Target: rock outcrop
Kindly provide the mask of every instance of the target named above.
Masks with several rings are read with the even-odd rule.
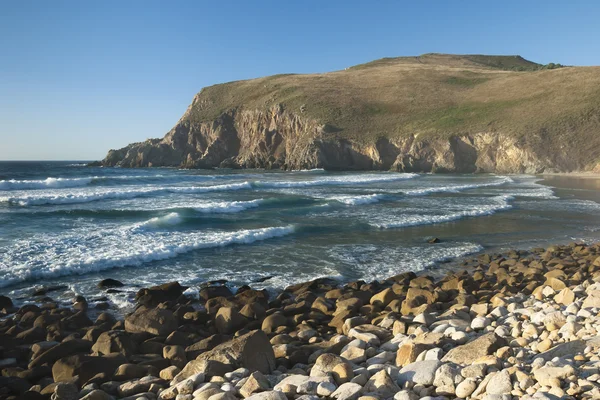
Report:
[[[464,172],[529,173],[598,170],[600,149],[600,99],[589,90],[600,75],[596,67],[527,72],[502,72],[478,65],[455,67],[453,59],[438,58],[433,61],[428,64],[411,64],[405,60],[326,74],[278,76],[211,86],[198,93],[178,123],[161,139],[151,139],[110,151],[101,164],[105,166],[135,167],[234,168],[360,170],[389,170],[409,172]],[[580,82],[582,95],[574,102],[568,98]]]

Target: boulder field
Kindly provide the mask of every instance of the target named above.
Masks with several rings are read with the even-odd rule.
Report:
[[[177,282],[139,290],[134,311],[124,316],[104,311],[92,319],[85,297],[76,297],[72,307],[61,307],[49,297],[42,302],[15,307],[11,299],[0,295],[0,399],[66,399],[223,400],[309,400],[518,399],[600,399],[600,245],[573,244],[478,256],[463,263],[464,269],[436,279],[425,274],[404,273],[381,281],[340,284],[327,278],[290,286],[276,295],[244,285],[234,293],[221,283],[202,287],[195,297]]]

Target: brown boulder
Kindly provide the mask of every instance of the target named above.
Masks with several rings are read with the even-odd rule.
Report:
[[[39,355],[30,362],[28,368],[31,369],[34,367],[47,363],[51,364],[57,360],[62,358],[81,353],[88,353],[92,347],[92,343],[90,341],[79,339],[73,339],[68,341],[60,343],[57,345],[50,348]]]
[[[508,344],[506,340],[492,332],[483,335],[468,343],[451,349],[442,359],[443,362],[450,362],[458,364],[471,364],[478,359],[485,356],[494,354],[496,350]]]
[[[269,374],[276,368],[275,357],[273,349],[266,334],[260,330],[256,330],[219,345],[213,349],[200,355],[197,360],[215,360],[223,362],[229,360],[233,364],[235,368],[244,367],[253,371],[259,371],[265,374]]]
[[[164,309],[139,309],[125,318],[125,331],[133,333],[139,333],[146,332],[156,336],[166,336],[178,328],[177,320],[171,311]]]
[[[112,353],[120,353],[128,357],[132,356],[136,351],[136,345],[127,332],[123,331],[114,330],[101,333],[96,342],[92,347],[92,351],[104,355]]]
[[[217,313],[215,319],[215,325],[219,333],[224,334],[232,334],[244,327],[247,323],[246,318],[241,315],[235,308],[229,307],[221,307]]]

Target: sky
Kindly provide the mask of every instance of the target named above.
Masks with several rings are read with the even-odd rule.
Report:
[[[543,64],[552,62],[570,65],[600,65],[600,2],[594,0],[573,2],[552,0],[536,1],[359,1],[347,0],[259,1],[156,1],[152,0],[40,1],[0,1],[0,160],[101,160],[109,149],[123,147],[129,143],[162,136],[176,123],[198,91],[213,84],[280,73],[308,73],[332,71],[384,57],[417,55],[430,52],[464,54],[516,54]]]

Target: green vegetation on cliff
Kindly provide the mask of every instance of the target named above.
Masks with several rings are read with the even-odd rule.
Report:
[[[282,110],[305,121],[314,121],[322,127],[322,141],[336,141],[345,140],[357,145],[372,145],[381,139],[396,141],[411,137],[426,140],[444,139],[484,133],[512,138],[518,147],[534,152],[541,165],[552,167],[560,155],[563,170],[594,168],[600,161],[600,67],[564,67],[558,64],[541,65],[516,56],[451,55],[433,53],[415,57],[386,58],[328,73],[314,74],[285,74],[209,86],[198,93],[179,123],[191,127],[216,121],[224,114],[246,110],[270,113],[275,109]],[[141,165],[145,163],[137,161],[129,164]]]

